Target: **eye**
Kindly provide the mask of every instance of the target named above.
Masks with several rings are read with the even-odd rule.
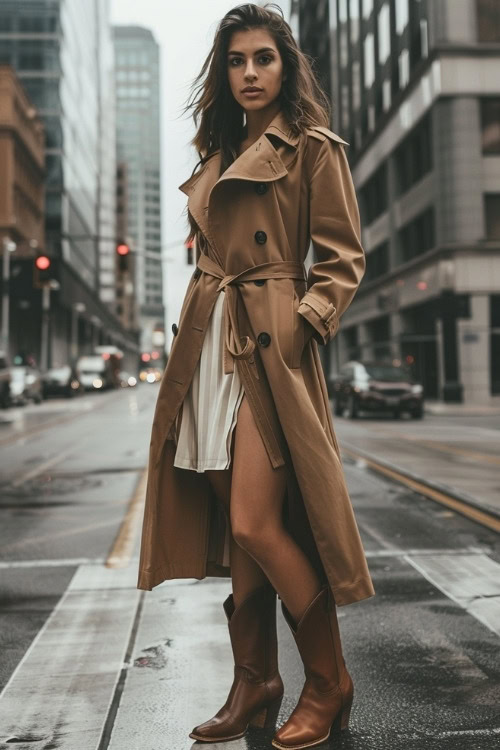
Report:
[[[241,63],[242,62],[242,58],[240,57],[231,57],[229,60],[229,65],[235,67]]]
[[[258,59],[259,63],[264,64],[262,65],[267,65],[272,62],[274,58],[270,55],[264,54],[265,55],[261,55]]]

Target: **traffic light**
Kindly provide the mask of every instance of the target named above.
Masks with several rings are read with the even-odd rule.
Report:
[[[185,245],[187,253],[187,261],[188,265],[194,264],[193,263],[193,257],[194,239],[192,238],[187,240],[186,239]]]
[[[48,285],[52,279],[52,262],[50,257],[43,253],[39,253],[34,260],[34,266],[33,283],[35,287],[42,288]]]
[[[120,272],[125,272],[129,270],[128,260],[130,253],[130,248],[128,244],[122,242],[117,245],[116,250],[118,258],[118,265]]]

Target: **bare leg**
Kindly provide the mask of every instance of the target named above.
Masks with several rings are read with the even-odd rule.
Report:
[[[257,562],[241,547],[237,544],[231,532],[230,541],[230,560],[234,606],[238,606],[250,593],[268,581],[267,577]],[[207,470],[206,475],[216,494],[218,499],[223,505],[230,525],[230,507],[232,472],[232,468],[234,460],[234,442],[235,432],[233,432],[231,447],[231,467],[226,470]]]
[[[239,583],[241,577],[252,576],[251,589],[257,584],[257,570],[261,569],[270,581],[294,619],[298,622],[307,607],[321,589],[320,581],[308,558],[285,529],[282,522],[282,506],[286,485],[286,470],[284,466],[273,469],[254,419],[246,395],[240,405],[235,433],[234,458],[232,462],[230,517],[233,538],[237,545],[248,555],[244,559],[239,551],[235,553],[235,572]],[[252,567],[247,557],[253,558],[257,567]],[[233,546],[230,553],[233,560]]]

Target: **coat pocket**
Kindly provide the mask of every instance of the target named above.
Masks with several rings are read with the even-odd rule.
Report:
[[[302,297],[305,292],[306,284],[305,280],[293,280],[292,315],[292,341],[290,362],[288,364],[291,369],[300,368],[302,356],[308,333],[306,330],[306,322],[302,315],[297,311]]]

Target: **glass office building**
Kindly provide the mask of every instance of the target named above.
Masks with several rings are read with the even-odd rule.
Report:
[[[113,313],[115,278],[115,180],[116,168],[115,135],[114,68],[112,30],[109,19],[109,0],[0,0],[0,61],[14,68],[30,100],[40,114],[46,131],[46,247],[58,263],[60,290],[52,299],[63,308],[53,315],[53,345],[57,351],[67,345],[67,330],[75,303],[85,304],[86,311],[80,316],[81,342],[117,335],[116,343],[125,344]],[[64,359],[61,350],[55,359]]]
[[[359,200],[367,270],[358,293],[345,315],[330,354],[332,371],[351,358],[394,360],[409,363],[423,383],[427,397],[451,401],[484,402],[500,394],[500,75],[500,3],[496,0],[321,0],[313,3],[296,0],[293,6],[302,48],[314,57],[333,106],[332,128],[351,144],[346,147]]]
[[[141,346],[144,351],[153,350],[153,331],[164,329],[163,291],[161,258],[162,246],[160,163],[161,156],[160,143],[159,47],[150,30],[135,26],[115,26],[114,31],[116,74],[117,127],[117,145],[118,163],[126,164],[128,177],[128,230],[136,255],[136,294],[141,332]]]

